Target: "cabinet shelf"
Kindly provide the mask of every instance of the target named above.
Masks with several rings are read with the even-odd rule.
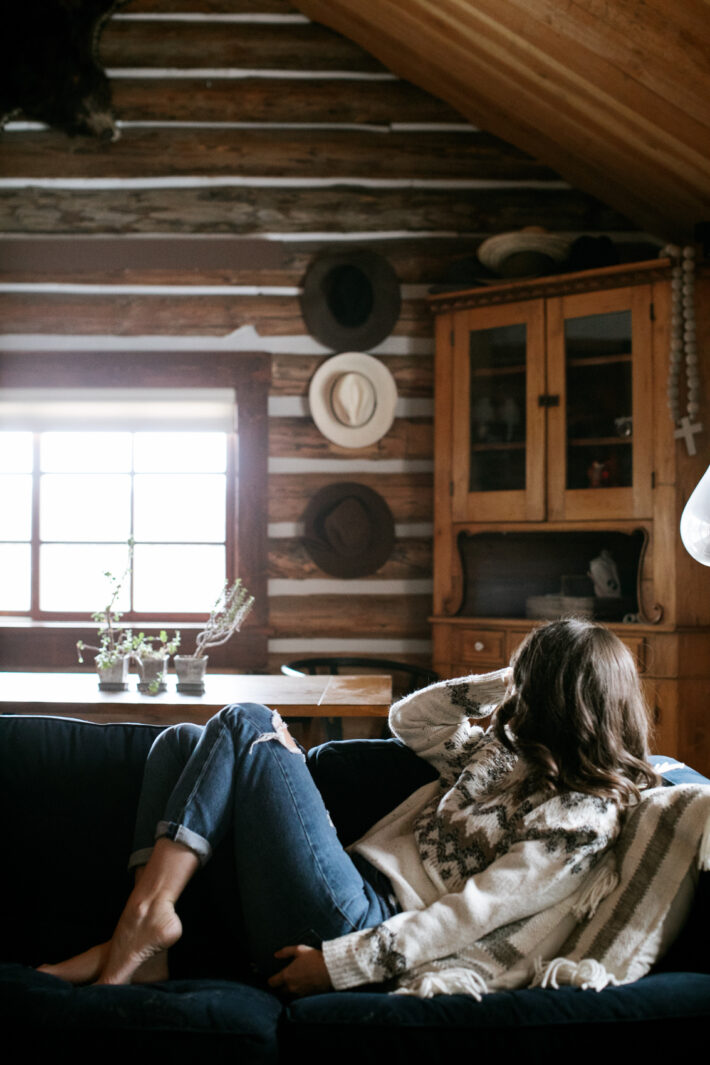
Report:
[[[601,446],[605,447],[614,446],[631,446],[633,443],[633,436],[618,437],[616,436],[600,436],[598,437],[586,437],[572,438],[568,439],[568,443],[569,447],[588,447]]]
[[[567,367],[580,368],[600,366],[607,366],[633,362],[633,357],[631,353],[620,353],[618,354],[609,354],[593,356],[569,356],[567,359]]]
[[[526,368],[524,364],[504,365],[499,366],[479,367],[472,368],[471,376],[474,378],[488,378],[502,376],[524,375],[526,372]]]
[[[509,451],[524,451],[526,446],[525,441],[504,442],[496,442],[475,444],[471,446],[471,451],[475,453]]]

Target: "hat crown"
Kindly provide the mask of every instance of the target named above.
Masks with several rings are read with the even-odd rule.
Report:
[[[331,390],[331,407],[335,416],[341,424],[351,427],[359,427],[365,425],[371,418],[376,407],[376,394],[372,382],[364,375],[354,371],[350,371],[339,376],[335,381]]]

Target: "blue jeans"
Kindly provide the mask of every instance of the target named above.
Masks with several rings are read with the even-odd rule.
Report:
[[[131,866],[146,863],[156,838],[167,837],[189,846],[204,865],[217,845],[231,839],[238,897],[233,905],[239,907],[251,962],[265,976],[282,967],[272,956],[277,949],[294,944],[320,945],[323,941],[378,924],[400,910],[388,880],[357,856],[351,858],[342,846],[301,751],[285,745],[279,715],[258,704],[234,704],[223,709],[203,727],[185,724],[166,729],[156,740],[148,756],[139,804]]]

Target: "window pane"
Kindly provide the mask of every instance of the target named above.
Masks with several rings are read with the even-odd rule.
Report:
[[[120,578],[126,569],[127,555],[125,544],[88,545],[74,544],[48,544],[40,547],[40,610],[70,612],[92,612],[103,609],[109,603],[113,590],[106,575],[107,570]],[[118,600],[118,609],[128,610],[128,586]]]
[[[116,432],[44,432],[40,439],[40,461],[42,470],[48,472],[128,472],[131,467],[131,434]]]
[[[137,472],[205,472],[220,473],[226,470],[227,437],[225,433],[211,432],[137,432],[135,436],[135,468]]]
[[[2,504],[0,511],[0,540],[29,540],[31,536],[32,508],[32,474],[0,474],[0,497]]]
[[[0,549],[0,610],[9,611],[29,611],[31,606],[31,573],[30,546],[22,544],[1,544]]]
[[[223,542],[225,537],[226,509],[226,480],[224,475],[212,474],[143,474],[135,476],[135,500],[134,527],[136,540],[183,541],[200,541]]]
[[[107,541],[128,540],[130,533],[130,476],[114,474],[103,476],[91,474],[51,474],[42,476],[40,488],[40,539],[45,540]]]
[[[524,490],[526,481],[526,423],[527,328],[524,322],[471,331],[469,340],[470,362],[470,443],[469,492]]]
[[[225,547],[210,546],[140,545],[135,547],[134,566],[134,609],[139,612],[192,613],[208,615],[225,581]]]
[[[0,471],[23,473],[33,471],[33,455],[32,434],[28,432],[11,432],[0,432]]]

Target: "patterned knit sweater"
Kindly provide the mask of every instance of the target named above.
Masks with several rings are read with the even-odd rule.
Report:
[[[620,811],[615,802],[580,793],[554,794],[537,786],[522,760],[502,745],[493,735],[468,719],[487,716],[502,699],[510,679],[509,670],[438,683],[396,702],[389,713],[392,732],[439,771],[439,779],[423,787],[373,827],[353,848],[389,877],[403,911],[374,928],[356,932],[322,944],[325,960],[334,988],[343,989],[369,983],[391,982],[391,986],[421,994],[422,978],[441,969],[471,974],[471,992],[517,985],[521,971],[531,972],[534,953],[515,944],[515,932],[526,926],[525,943],[563,935],[570,929],[570,911],[588,885],[590,871],[613,843],[620,829]]]

